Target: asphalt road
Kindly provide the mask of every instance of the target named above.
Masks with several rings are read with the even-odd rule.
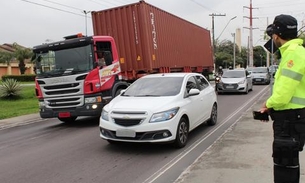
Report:
[[[174,149],[171,145],[143,144],[135,144],[127,143],[116,145],[111,145],[106,141],[100,139],[99,134],[98,121],[91,118],[82,118],[72,125],[67,125],[60,122],[56,119],[50,119],[35,123],[23,126],[5,129],[0,131],[0,178],[1,182],[10,183],[51,183],[55,182],[76,183],[80,182],[93,183],[101,182],[102,183],[165,183],[174,182],[185,169],[196,160],[199,155],[213,144],[216,140],[222,136],[225,131],[239,119],[244,112],[256,102],[257,98],[267,91],[269,86],[261,85],[255,85],[253,91],[247,95],[243,94],[227,94],[218,96],[219,109],[218,124],[212,127],[203,124],[190,134],[190,138],[186,147],[182,149]]]

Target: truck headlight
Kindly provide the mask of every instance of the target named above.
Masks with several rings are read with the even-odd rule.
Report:
[[[105,120],[105,121],[109,121],[109,114],[108,116],[109,113],[103,109],[101,114],[101,118]]]
[[[42,108],[46,106],[45,102],[44,101],[40,101],[39,103],[39,107]]]
[[[95,103],[103,101],[102,100],[101,96],[96,96],[98,97],[91,97],[85,98],[85,103]]]
[[[159,122],[166,121],[172,119],[177,113],[179,109],[179,107],[176,108],[172,109],[171,109],[167,111],[165,111],[158,113],[153,114],[153,115],[150,120],[150,123]]]

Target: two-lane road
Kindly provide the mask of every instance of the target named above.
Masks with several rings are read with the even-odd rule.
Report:
[[[262,86],[254,86],[254,91],[247,95],[243,94],[228,94],[218,96],[219,111],[218,122],[215,126],[202,125],[190,134],[190,138],[186,147],[182,149],[175,149],[169,145],[145,144],[137,144],[125,143],[117,145],[111,145],[106,141],[100,139],[99,134],[98,121],[90,118],[84,118],[71,125],[67,125],[63,124],[56,119],[44,120],[40,122],[18,127],[2,130],[0,132],[0,181],[6,183],[30,183],[59,182],[114,183],[125,183],[174,182],[183,171],[191,164],[233,124],[262,95],[269,90],[269,86],[260,85]]]

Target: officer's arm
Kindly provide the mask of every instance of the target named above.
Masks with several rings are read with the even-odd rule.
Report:
[[[273,91],[272,96],[267,100],[266,105],[269,108],[278,108],[285,105],[289,103],[294,93],[296,88],[299,84],[302,79],[304,73],[302,64],[303,64],[298,57],[299,56],[289,53],[288,52],[285,58],[292,58],[288,60],[282,60],[281,67],[282,67],[279,73],[276,74],[276,86]]]

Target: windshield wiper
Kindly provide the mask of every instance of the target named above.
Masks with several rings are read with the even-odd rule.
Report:
[[[134,97],[160,97],[162,95],[154,95],[149,94],[145,95],[137,95]]]

